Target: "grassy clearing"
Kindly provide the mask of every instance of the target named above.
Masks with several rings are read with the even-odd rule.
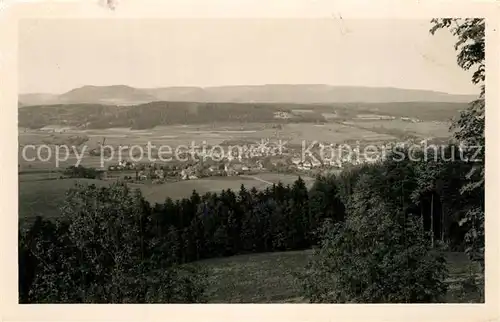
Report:
[[[179,199],[190,196],[195,189],[200,195],[202,195],[208,192],[219,192],[225,189],[230,189],[235,192],[239,191],[241,184],[245,185],[249,189],[254,186],[258,189],[265,188],[267,184],[249,178],[235,177],[215,177],[211,178],[207,178],[174,182],[157,185],[150,184],[146,185],[139,184],[135,186],[141,189],[145,198],[151,203],[163,203],[167,197],[174,199]]]
[[[174,200],[189,197],[192,193],[194,189],[201,195],[209,192],[220,192],[224,190],[230,189],[234,192],[238,192],[242,184],[248,189],[255,187],[257,190],[264,189],[273,183],[283,182],[283,184],[291,184],[299,177],[295,175],[267,173],[250,176],[211,177],[193,180],[180,181],[162,184],[131,184],[132,187],[141,189],[144,196],[150,203],[163,203],[168,196]],[[313,178],[303,178],[309,186],[313,183]]]
[[[31,181],[24,181],[20,178],[19,187],[19,218],[32,218],[38,215],[46,217],[54,217],[59,215],[59,209],[64,200],[66,191],[72,187],[78,182],[87,185],[94,184],[97,186],[105,186],[110,184],[104,181],[89,179],[61,179],[53,180]]]
[[[55,180],[59,179],[62,174],[61,172],[51,171],[45,171],[41,172],[34,171],[30,172],[26,172],[22,174],[19,175],[19,182],[35,181],[50,180]]]
[[[269,182],[271,182],[277,184],[281,182],[285,185],[292,184],[298,179],[298,175],[289,174],[273,173],[259,173],[259,174],[252,176]],[[307,187],[308,186],[309,187],[314,183],[315,179],[310,177],[305,176],[301,176],[301,177],[305,182]]]
[[[312,253],[311,249],[303,251],[297,251],[253,254],[205,260],[195,263],[206,270],[208,274],[208,286],[207,295],[209,303],[303,303],[308,301],[300,296],[300,284],[295,275],[302,272]],[[463,253],[450,252],[446,254],[450,275],[450,290],[446,298],[446,302],[478,302],[478,295],[474,293],[463,294],[460,288],[460,281],[467,276],[469,269],[477,272],[478,267],[472,264]]]
[[[300,296],[300,286],[294,274],[301,272],[307,263],[312,251],[298,251],[267,253],[244,255],[200,261],[196,264],[207,270],[208,276],[208,285],[207,295],[209,303],[267,303],[272,302],[276,303],[305,302]]]

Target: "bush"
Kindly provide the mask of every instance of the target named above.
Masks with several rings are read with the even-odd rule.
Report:
[[[96,169],[92,168],[87,168],[83,166],[79,165],[80,166],[71,166],[67,168],[64,172],[64,174],[71,178],[80,178],[95,179],[99,176],[99,172]]]
[[[312,302],[323,303],[425,303],[441,301],[446,292],[445,280],[447,273],[444,257],[439,253],[430,249],[428,238],[424,233],[420,222],[414,218],[407,218],[399,214],[394,215],[389,212],[386,205],[380,203],[378,207],[372,209],[372,213],[360,218],[352,217],[344,223],[333,224],[327,221],[321,232],[321,247],[316,250],[303,279],[304,296]]]

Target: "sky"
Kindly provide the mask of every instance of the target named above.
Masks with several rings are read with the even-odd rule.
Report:
[[[429,20],[384,20],[378,19],[350,20],[333,17],[329,19],[138,19],[22,20],[19,25],[18,61],[20,93],[61,93],[86,85],[127,85],[142,88],[177,86],[203,86],[282,84],[322,84],[345,86],[391,87],[434,90],[457,94],[477,94],[479,89],[471,83],[471,72],[465,72],[457,66],[453,35],[443,30],[432,36],[429,32],[430,24]]]

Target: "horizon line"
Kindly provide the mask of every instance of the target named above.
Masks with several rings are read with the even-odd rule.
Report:
[[[230,87],[253,87],[276,86],[321,86],[342,88],[342,87],[381,89],[394,89],[414,91],[421,91],[439,93],[460,96],[473,96],[479,94],[479,88],[477,93],[453,93],[430,89],[421,89],[400,87],[388,86],[355,85],[334,85],[322,83],[261,83],[259,84],[244,84],[222,85],[203,86],[197,85],[175,85],[151,87],[141,87],[125,84],[98,85],[92,84],[87,84],[72,88],[62,93],[40,92],[18,92],[18,95],[36,94],[55,95],[62,95],[76,89],[79,89],[85,87],[106,87],[121,86],[144,90],[153,89],[176,88],[197,88],[204,89]]]

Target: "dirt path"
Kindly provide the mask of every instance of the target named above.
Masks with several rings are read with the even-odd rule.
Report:
[[[258,177],[252,176],[240,175],[240,177],[243,177],[252,179],[265,183],[269,185],[273,185],[274,183],[263,179]]]

